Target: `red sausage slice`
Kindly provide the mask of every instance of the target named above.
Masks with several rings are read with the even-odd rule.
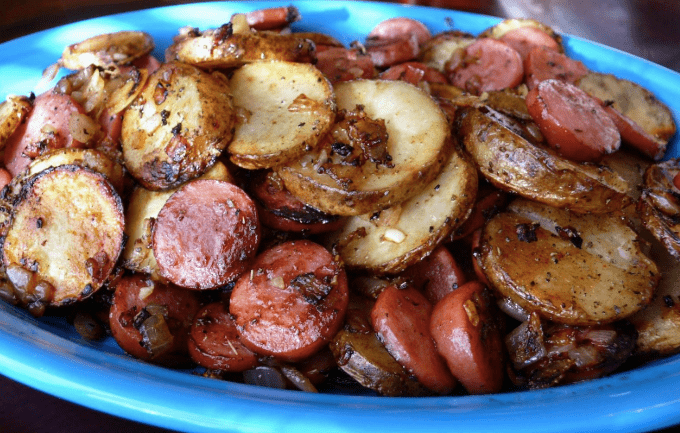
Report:
[[[389,80],[401,80],[416,85],[421,81],[431,82],[435,83],[448,84],[448,79],[443,73],[420,62],[405,62],[393,66],[380,74],[378,78]]]
[[[490,290],[475,280],[464,285],[448,295],[434,307],[430,324],[430,330],[439,351],[446,360],[450,370],[470,394],[494,393],[501,390],[504,377],[504,360],[503,343],[500,327],[496,321],[499,313],[494,312],[494,302]]]
[[[333,231],[341,228],[344,222],[342,218],[324,213],[303,203],[288,191],[282,181],[275,172],[270,172],[255,179],[252,184],[252,195],[254,196],[260,220],[264,225],[277,230],[315,234]]]
[[[73,138],[69,126],[71,115],[77,113],[84,114],[84,109],[69,95],[54,93],[48,91],[36,97],[34,103],[33,108],[25,120],[6,141],[4,156],[4,164],[8,171],[14,176],[27,167],[34,158],[49,150],[67,147],[81,147],[82,144]]]
[[[383,21],[377,24],[367,36],[367,41],[384,40],[391,40],[409,38],[414,34],[418,44],[421,45],[429,40],[432,36],[428,28],[421,21],[406,17],[395,17]]]
[[[478,95],[486,91],[500,90],[515,87],[523,82],[524,74],[524,69],[521,56],[515,49],[497,39],[489,38],[481,38],[464,48],[462,58],[458,59],[455,52],[447,67],[449,78],[452,84],[470,93]]]
[[[456,289],[466,282],[465,274],[461,267],[458,265],[453,256],[445,246],[439,246],[427,257],[407,269],[404,273],[406,277],[411,278],[416,288],[422,288],[425,297],[434,305],[450,292]]]
[[[530,51],[536,47],[544,47],[557,53],[561,52],[561,48],[558,42],[547,33],[539,28],[528,26],[523,26],[507,32],[499,39],[519,52],[523,61],[527,58]]]
[[[619,132],[614,123],[597,101],[582,90],[571,84],[553,79],[549,79],[542,82],[528,93],[526,99],[528,111],[539,127],[548,144],[564,157],[574,161],[583,161],[596,162],[604,156],[618,150],[621,140]]]
[[[158,264],[160,275],[181,287],[200,290],[216,288],[235,280],[247,267],[255,256],[260,240],[260,227],[255,204],[245,192],[233,184],[223,181],[206,179],[188,182],[173,194],[162,207],[154,225],[152,237],[153,252]]]
[[[370,57],[376,67],[381,68],[386,68],[397,64],[416,59],[419,53],[419,46],[417,37],[414,33],[409,36],[395,39],[376,39],[368,40],[365,46],[366,52]]]
[[[109,322],[112,334],[119,346],[128,353],[140,359],[166,365],[187,365],[190,360],[187,350],[188,335],[194,316],[201,307],[195,292],[151,281],[140,273],[120,279],[116,285],[112,304],[109,315]],[[158,335],[162,329],[170,332],[171,338],[161,338],[153,344],[149,341],[149,334],[155,330]],[[147,323],[148,320],[160,319],[152,316],[160,311],[163,317],[162,323]],[[169,342],[167,346],[161,345],[162,341]]]
[[[429,324],[432,307],[428,300],[419,292],[411,287],[401,290],[392,285],[385,288],[378,297],[371,312],[371,319],[373,327],[388,351],[399,363],[417,378],[419,382],[429,389],[439,394],[448,394],[454,389],[456,382],[437,350],[430,334]]]
[[[342,47],[329,47],[321,51],[317,51],[317,62],[315,66],[328,77],[329,80],[333,83],[361,78],[373,78],[376,74],[375,67],[370,56],[363,54],[358,49],[349,49]]]
[[[292,5],[287,7],[277,7],[261,9],[246,13],[246,20],[249,26],[256,30],[270,30],[282,28],[300,19],[300,15],[298,9]]]
[[[196,363],[206,368],[231,372],[240,372],[254,367],[258,364],[257,355],[242,344],[234,320],[230,315],[226,306],[223,302],[214,302],[203,307],[196,315],[192,326],[188,343],[189,354]]]
[[[665,155],[668,142],[657,139],[639,126],[636,122],[624,115],[614,108],[610,106],[604,106],[604,109],[613,121],[619,131],[622,141],[629,145],[656,161],[661,160]]]
[[[260,254],[251,267],[251,271],[242,275],[237,282],[230,299],[230,312],[235,318],[237,328],[245,345],[255,352],[288,361],[299,361],[312,355],[324,347],[337,332],[342,324],[348,303],[347,277],[343,268],[325,248],[310,241],[302,240],[283,243]]]
[[[555,79],[574,84],[589,72],[582,62],[572,59],[561,53],[545,47],[539,46],[530,50],[524,62],[525,82],[529,89],[533,89],[541,82],[548,79]]]

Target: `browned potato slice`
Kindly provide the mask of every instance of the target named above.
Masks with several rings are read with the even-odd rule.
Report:
[[[664,246],[675,259],[680,261],[680,193],[673,183],[673,179],[680,171],[680,162],[677,158],[660,163],[650,165],[644,173],[644,180],[642,193],[638,202],[637,209],[643,224]]]
[[[122,31],[118,32],[98,35],[87,39],[81,42],[67,46],[64,50],[60,61],[61,65],[69,69],[76,70],[83,69],[91,65],[105,67],[115,64],[119,65],[128,63],[151,52],[155,46],[152,36],[142,31]]]
[[[378,339],[370,322],[370,312],[373,302],[360,296],[352,296],[345,318],[345,327],[338,332],[329,345],[339,367],[363,386],[386,396],[417,396],[432,394],[405,370],[389,353]]]
[[[523,199],[518,199],[509,205],[508,211],[498,214],[488,222],[483,230],[478,261],[493,287],[529,312],[536,311],[543,317],[556,322],[574,325],[588,325],[611,322],[630,316],[649,303],[660,278],[658,266],[642,252],[637,234],[619,217],[609,214],[592,214],[580,215]]]
[[[109,182],[100,174],[79,166],[65,165],[44,170],[27,182],[19,200],[14,207],[9,228],[3,242],[3,261],[10,279],[18,291],[23,291],[27,298],[39,303],[56,306],[68,304],[89,296],[100,288],[113,270],[123,246],[124,215],[121,200]]]
[[[27,97],[10,95],[0,106],[0,151],[4,148],[6,140],[11,136],[16,129],[26,117],[32,107],[31,101]]]
[[[243,31],[239,33],[232,31],[232,24],[228,23],[219,28],[207,30],[201,33],[194,29],[179,37],[165,52],[166,61],[178,61],[194,65],[203,68],[232,68],[241,66],[248,63],[274,60],[296,62],[312,62],[315,58],[315,47],[314,43],[295,34],[280,34],[266,31],[258,32]]]
[[[460,149],[455,148],[450,158],[437,177],[424,188],[420,193],[404,202],[374,214],[366,214],[350,217],[343,228],[329,237],[328,244],[335,247],[348,268],[368,270],[379,274],[396,274],[425,257],[454,229],[467,219],[475,202],[478,184],[478,176],[473,164]]]
[[[559,45],[562,49],[562,41],[560,36],[549,26],[541,22],[534,19],[520,18],[513,18],[509,19],[506,19],[480,33],[479,37],[490,37],[498,39],[503,37],[507,32],[523,27],[533,27],[543,31],[553,38]]]
[[[470,34],[458,31],[448,31],[435,35],[424,44],[420,49],[419,60],[428,66],[443,72],[446,64],[452,56],[457,50],[462,50],[475,41],[475,37]]]
[[[655,244],[652,250],[659,266],[664,271],[656,291],[652,303],[643,310],[633,315],[629,319],[638,331],[638,336],[636,344],[636,351],[641,354],[654,355],[660,354],[664,355],[678,352],[680,348],[680,283],[680,268],[676,258],[669,254],[662,245]]]
[[[217,72],[210,74],[190,65],[178,63],[164,64],[150,77],[144,90],[125,112],[122,125],[121,138],[124,162],[131,175],[147,189],[156,190],[172,188],[199,176],[213,164],[231,139],[234,120],[234,113],[231,102],[229,85],[225,76]]]
[[[167,200],[179,187],[162,191],[151,191],[137,185],[132,192],[129,197],[125,215],[125,233],[128,238],[121,256],[123,267],[138,272],[150,274],[153,279],[160,279],[158,268],[152,249],[152,222],[156,217]],[[231,182],[235,180],[223,162],[219,161],[199,178],[204,179],[215,179]]]
[[[285,62],[260,62],[243,66],[234,72],[230,82],[234,106],[243,111],[238,119],[233,139],[228,148],[232,162],[247,169],[270,168],[300,157],[308,150],[315,147],[320,137],[330,128],[335,116],[335,97],[330,83],[318,69],[308,64]]]
[[[644,130],[655,138],[664,146],[675,133],[676,127],[672,114],[668,107],[656,98],[650,91],[635,83],[612,75],[595,72],[590,72],[579,81],[578,86],[591,95],[611,104],[615,109],[638,124]]]
[[[576,212],[604,213],[622,209],[626,204],[630,203],[629,186],[622,177],[607,167],[591,164],[580,164],[562,158],[548,148],[534,145],[487,115],[479,108],[464,108],[459,119],[459,135],[464,146],[472,156],[482,174],[497,187],[552,206],[569,209]],[[489,113],[494,113],[489,109],[485,109]]]
[[[416,87],[403,81],[356,80],[336,84],[335,89],[338,109],[357,111],[357,106],[361,106],[369,121],[384,122],[384,129],[387,134],[386,142],[382,141],[390,158],[387,164],[367,162],[361,166],[352,168],[351,164],[335,163],[331,157],[333,142],[330,146],[331,153],[325,146],[277,169],[288,190],[309,205],[330,214],[341,215],[359,215],[380,210],[401,202],[417,193],[435,177],[446,160],[450,149],[449,143],[450,131],[445,114],[428,94]],[[356,150],[352,145],[342,142],[343,148]],[[379,127],[367,131],[366,136],[371,136]],[[344,169],[352,170],[349,176],[342,175]],[[330,161],[329,168],[323,166]]]

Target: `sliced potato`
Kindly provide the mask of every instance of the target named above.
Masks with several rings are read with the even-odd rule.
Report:
[[[619,78],[613,75],[595,72],[590,72],[580,80],[578,86],[589,94],[611,104],[611,106],[624,115],[638,124],[645,131],[654,137],[665,147],[669,140],[676,133],[676,126],[670,109],[645,88],[631,81]]]
[[[460,149],[455,148],[449,160],[438,176],[417,195],[401,203],[377,213],[349,217],[344,227],[330,236],[327,241],[329,245],[333,245],[349,269],[359,269],[381,274],[396,274],[430,254],[451,232],[468,218],[475,202],[478,185],[478,177],[474,165]]]
[[[269,61],[312,62],[315,58],[315,47],[314,43],[295,34],[282,34],[264,31],[260,32],[233,32],[231,22],[216,29],[211,29],[201,32],[194,30],[179,36],[173,44],[166,50],[165,57],[168,62],[177,61],[204,68],[235,68],[251,62]]]
[[[270,168],[298,158],[310,149],[315,147],[319,139],[331,126],[335,116],[335,98],[331,84],[317,68],[308,64],[285,62],[260,62],[243,66],[234,72],[230,82],[233,94],[233,102],[242,115],[238,118],[233,139],[228,149],[232,163],[248,169]]]
[[[590,164],[581,164],[564,159],[548,148],[534,145],[495,120],[500,116],[491,109],[465,108],[459,118],[459,135],[463,144],[475,161],[481,173],[492,183],[500,188],[549,205],[583,213],[602,213],[620,210],[631,201],[629,194],[630,187],[623,178],[606,166]]]
[[[420,50],[419,60],[428,66],[443,72],[446,64],[452,56],[457,50],[462,50],[475,41],[475,37],[470,34],[458,31],[447,31],[433,36],[433,37],[423,44]]]
[[[56,306],[68,304],[89,296],[100,288],[112,272],[123,246],[124,213],[120,198],[111,185],[102,175],[86,168],[73,165],[65,165],[44,170],[26,183],[19,200],[13,208],[10,225],[3,242],[3,261],[10,279],[18,291],[30,292],[35,302]]]
[[[329,345],[339,367],[363,386],[386,396],[412,396],[431,395],[429,391],[414,378],[392,357],[379,340],[370,323],[370,312],[373,302],[360,296],[352,296],[345,318],[345,327],[338,332]]]
[[[521,18],[513,18],[509,19],[506,19],[480,33],[479,37],[490,37],[498,39],[503,37],[507,32],[523,27],[533,27],[543,31],[553,38],[558,43],[561,48],[562,46],[562,41],[560,36],[549,26],[535,19]]]
[[[167,200],[178,188],[162,191],[151,191],[137,185],[132,192],[129,197],[125,215],[125,233],[128,239],[121,256],[123,266],[130,270],[142,273],[150,274],[153,279],[160,280],[159,270],[152,249],[152,225],[154,220]],[[230,182],[235,180],[227,168],[222,162],[218,162],[199,178],[204,179],[215,179]]]
[[[680,260],[680,193],[673,183],[674,177],[680,173],[680,160],[672,159],[661,163],[650,165],[644,173],[644,180],[642,193],[637,204],[637,210],[643,224],[663,245],[676,260]]]
[[[340,153],[333,151],[334,142],[306,155],[277,169],[288,190],[302,201],[326,213],[338,215],[359,215],[380,210],[401,202],[415,195],[437,176],[449,153],[450,130],[446,116],[434,100],[426,93],[417,87],[402,81],[364,80],[337,83],[335,90],[338,109],[356,112],[358,106],[365,115],[367,123],[375,122],[372,129],[366,132],[370,135],[380,128],[375,125],[384,122],[384,129],[387,134],[387,141],[380,140],[389,156],[389,163],[383,164],[368,162],[358,167],[346,162],[335,162],[332,153],[339,157]],[[341,147],[358,151],[349,143],[341,142]],[[350,170],[350,175],[344,175],[342,170]],[[358,131],[360,137],[363,131]]]
[[[638,331],[636,346],[637,353],[645,355],[666,355],[678,352],[680,348],[680,283],[680,266],[678,266],[677,258],[672,256],[663,246],[657,244],[651,249],[663,274],[660,283],[656,290],[652,303],[643,310],[628,318]]]
[[[592,214],[580,215],[523,199],[518,199],[509,205],[508,210],[493,217],[484,227],[477,261],[494,288],[529,312],[535,311],[544,318],[569,325],[590,325],[612,322],[630,316],[649,303],[660,278],[660,272],[656,264],[643,253],[637,234],[620,217],[610,214]]]
[[[0,151],[4,148],[6,140],[13,134],[16,129],[26,117],[30,111],[32,107],[31,101],[27,97],[10,95],[0,106]]]
[[[92,37],[78,43],[67,46],[63,51],[60,61],[61,65],[69,69],[76,70],[83,69],[91,65],[105,68],[111,65],[120,65],[128,63],[151,52],[155,45],[151,34],[139,31],[122,31],[118,32],[103,34]]]
[[[231,103],[229,86],[225,76],[217,72],[210,74],[190,65],[178,63],[168,63],[163,65],[149,77],[146,87],[125,112],[122,124],[121,138],[124,162],[131,175],[147,189],[158,190],[173,188],[204,173],[216,160],[231,139],[235,116]]]

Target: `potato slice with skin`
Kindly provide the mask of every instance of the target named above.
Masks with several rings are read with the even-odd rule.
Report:
[[[67,46],[62,53],[60,64],[68,69],[77,70],[86,68],[91,64],[101,67],[126,64],[151,52],[155,45],[151,34],[139,31],[121,31],[94,36],[78,43]]]
[[[100,288],[112,271],[122,250],[124,218],[122,202],[110,183],[100,174],[83,167],[66,165],[45,170],[26,183],[19,200],[14,206],[11,223],[3,242],[3,261],[9,275],[14,267],[30,271],[35,284],[46,283],[50,290],[45,290],[43,303],[55,306],[68,304],[89,296]]]
[[[13,133],[16,129],[26,117],[32,108],[31,100],[27,97],[10,95],[0,106],[0,151],[4,148],[5,142]]]
[[[152,250],[152,222],[156,217],[167,200],[179,187],[163,191],[151,191],[137,185],[133,190],[129,197],[125,215],[126,219],[125,232],[128,238],[121,256],[123,267],[133,271],[150,274],[153,279],[160,280],[159,269]],[[212,179],[221,180],[234,183],[234,179],[225,164],[219,161],[198,179]]]
[[[349,269],[360,269],[382,274],[396,274],[430,254],[449,234],[452,230],[459,226],[469,217],[476,199],[478,184],[478,177],[474,166],[462,150],[452,145],[453,153],[439,175],[418,194],[402,203],[375,214],[367,214],[350,217],[342,229],[328,237],[327,244],[333,245]]]
[[[665,355],[676,353],[680,350],[680,284],[680,268],[676,259],[663,246],[653,242],[652,251],[659,266],[664,272],[651,304],[641,311],[628,318],[638,332],[636,343],[636,352],[643,355]]]
[[[365,80],[361,79],[336,84],[335,89],[338,109],[355,110],[360,105],[370,119],[383,120],[388,135],[386,149],[391,158],[391,166],[374,164],[369,162],[358,168],[357,174],[350,179],[338,178],[331,174],[319,173],[317,164],[324,164],[329,156],[325,150],[311,152],[299,159],[276,169],[287,189],[302,201],[326,213],[340,215],[359,215],[380,210],[401,202],[420,192],[422,188],[435,178],[446,161],[451,147],[447,145],[450,138],[450,130],[446,116],[434,100],[426,93],[417,87],[402,81]]]
[[[639,125],[645,131],[657,139],[664,148],[676,131],[676,126],[671,112],[668,107],[656,98],[650,91],[631,81],[619,78],[613,75],[594,72],[590,72],[580,80],[578,86],[587,93],[598,98],[605,103],[610,103],[612,107]]]
[[[535,19],[519,18],[509,18],[511,19],[506,19],[482,32],[478,37],[490,37],[498,39],[502,38],[506,33],[524,27],[532,27],[540,30],[544,32],[554,39],[558,43],[561,48],[560,51],[563,51],[561,37],[549,26]]]
[[[131,175],[147,189],[156,190],[173,188],[204,173],[215,162],[232,137],[234,114],[230,97],[230,89],[226,77],[219,72],[207,73],[193,66],[179,63],[164,64],[149,77],[146,87],[139,96],[127,109],[123,118],[121,138],[124,162]]]
[[[658,266],[642,252],[637,234],[619,216],[599,214],[580,215],[523,199],[518,199],[509,205],[508,211],[496,215],[484,227],[477,259],[489,281],[494,288],[529,312],[533,311],[550,320],[571,325],[589,325],[607,323],[628,317],[649,303],[660,278]]]
[[[260,62],[243,66],[234,72],[230,82],[234,105],[245,112],[237,122],[233,139],[229,145],[230,158],[233,163],[247,169],[270,168],[300,157],[307,151],[315,147],[319,139],[331,126],[335,116],[335,98],[331,84],[317,68],[308,64],[285,62]]]
[[[581,213],[604,213],[619,210],[630,202],[629,186],[621,176],[605,166],[590,164],[580,164],[562,158],[548,148],[536,146],[503,126],[486,114],[482,110],[492,113],[491,109],[464,108],[459,119],[459,136],[462,142],[475,161],[480,171],[488,180],[499,188],[555,207],[564,208]]]
[[[444,73],[446,63],[450,60],[453,54],[458,50],[462,50],[475,41],[475,37],[470,34],[458,31],[448,31],[435,35],[424,44],[421,48],[418,60],[424,63],[428,66],[438,70]]]

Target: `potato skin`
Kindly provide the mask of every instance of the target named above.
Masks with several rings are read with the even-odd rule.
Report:
[[[190,65],[178,63],[169,63],[163,65],[151,75],[144,90],[124,113],[121,138],[124,162],[133,177],[147,189],[160,190],[172,188],[201,175],[213,164],[232,138],[235,118],[230,96],[230,90],[226,77],[217,72],[210,74]]]
[[[619,175],[606,167],[589,164],[578,164],[562,158],[547,148],[536,146],[503,126],[485,114],[479,108],[466,108],[461,111],[458,121],[459,138],[466,149],[474,159],[481,173],[493,184],[501,189],[517,193],[521,196],[560,208],[565,208],[582,213],[605,213],[621,209],[631,201],[628,195],[629,186]]]
[[[536,311],[543,317],[556,322],[571,325],[591,325],[609,323],[626,317],[640,310],[650,302],[661,277],[658,266],[642,252],[635,232],[616,216],[599,214],[579,215],[521,199],[510,204],[509,210],[493,217],[483,229],[477,260],[492,286],[504,297],[509,298],[529,312]]]

